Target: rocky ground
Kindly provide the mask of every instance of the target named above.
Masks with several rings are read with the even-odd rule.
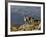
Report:
[[[40,30],[41,28],[40,21],[34,21],[30,24],[26,23],[20,26],[13,26],[11,27],[11,31],[29,31],[36,30]]]

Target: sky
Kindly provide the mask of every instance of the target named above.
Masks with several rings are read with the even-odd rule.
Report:
[[[11,22],[19,25],[20,24],[24,24],[25,23],[24,20],[24,16],[30,16],[36,19],[36,18],[40,19],[41,15],[41,7],[31,6],[21,6],[11,5]]]

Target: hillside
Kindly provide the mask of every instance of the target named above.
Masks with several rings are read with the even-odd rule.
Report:
[[[32,20],[34,21],[30,24],[26,23],[22,25],[18,26],[16,26],[16,25],[11,27],[11,31],[29,31],[36,30],[40,30],[41,26],[40,28],[40,21],[38,20],[39,21]]]

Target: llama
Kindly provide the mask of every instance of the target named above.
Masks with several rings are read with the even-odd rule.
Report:
[[[27,16],[25,17],[24,18],[25,23],[31,24],[32,22],[32,17]]]

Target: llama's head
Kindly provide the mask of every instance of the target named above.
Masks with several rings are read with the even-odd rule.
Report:
[[[31,23],[32,21],[32,17],[30,16],[31,17],[27,16],[25,18],[24,16],[24,21],[27,23]]]

